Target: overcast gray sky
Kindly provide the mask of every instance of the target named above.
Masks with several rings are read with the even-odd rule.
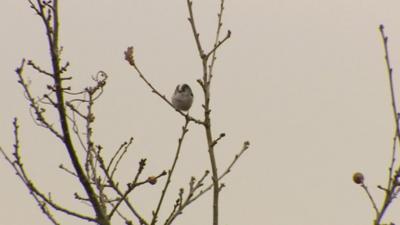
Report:
[[[400,2],[393,0],[384,1],[364,0],[296,0],[226,0],[223,30],[232,30],[232,38],[219,50],[212,93],[214,133],[224,132],[228,135],[218,146],[217,152],[221,170],[229,162],[245,140],[251,141],[251,149],[241,159],[225,182],[227,186],[221,194],[221,224],[328,225],[363,225],[372,223],[373,211],[365,193],[350,180],[354,171],[363,171],[372,193],[380,201],[383,193],[374,187],[386,181],[394,126],[390,104],[388,82],[378,26],[382,23],[386,26],[395,76],[400,70]],[[148,164],[145,175],[153,175],[171,163],[183,119],[152,93],[123,58],[123,51],[130,45],[135,46],[136,60],[145,74],[159,90],[169,96],[177,84],[186,82],[192,86],[195,96],[192,115],[201,116],[201,90],[196,81],[201,75],[201,68],[188,20],[186,1],[101,0],[81,1],[61,1],[61,44],[63,48],[63,59],[71,62],[70,72],[74,77],[74,85],[85,85],[98,70],[106,71],[109,77],[105,93],[96,106],[95,138],[110,152],[131,136],[135,138],[132,152],[122,166],[121,180],[133,177],[139,158],[148,157]],[[33,124],[21,87],[17,83],[14,71],[23,57],[34,60],[47,69],[49,65],[43,26],[26,1],[4,0],[0,9],[1,40],[0,45],[0,100],[2,107],[0,118],[0,145],[8,151],[12,149],[12,120],[15,115],[20,118],[22,151],[27,169],[40,187],[68,205],[84,210],[84,206],[72,198],[76,185],[73,179],[57,168],[60,163],[68,164],[66,152],[49,133]],[[1,189],[0,194],[0,217],[3,225],[49,224],[10,167],[1,158],[0,163]],[[166,208],[171,207],[179,187],[185,186],[191,175],[199,176],[209,166],[201,128],[192,124],[169,196]],[[209,48],[213,40],[218,4],[218,0],[194,0],[194,11],[204,45]],[[178,224],[202,225],[211,223],[210,195],[192,205],[175,223]],[[143,211],[149,215],[162,186],[158,184],[137,193],[136,198]],[[400,224],[399,204],[394,204],[385,217]],[[37,92],[42,84],[31,70],[25,70]],[[79,224],[76,220],[61,215],[66,224]]]

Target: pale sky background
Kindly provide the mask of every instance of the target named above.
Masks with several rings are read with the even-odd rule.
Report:
[[[390,104],[387,76],[378,26],[383,23],[389,36],[391,57],[396,76],[400,70],[400,1],[351,0],[270,0],[226,0],[224,31],[232,30],[232,38],[219,50],[212,95],[214,133],[225,132],[228,136],[218,145],[217,152],[221,172],[246,140],[251,141],[251,150],[244,155],[224,182],[228,185],[221,193],[221,225],[249,224],[298,225],[360,225],[371,224],[374,215],[367,195],[350,180],[354,171],[363,171],[372,192],[380,203],[383,193],[375,188],[377,184],[385,184],[394,126]],[[70,0],[61,2],[61,43],[64,47],[62,59],[70,61],[75,84],[84,86],[99,69],[107,72],[109,78],[104,95],[96,104],[95,140],[111,152],[132,135],[135,139],[132,150],[122,165],[120,179],[127,180],[134,177],[139,158],[149,158],[144,176],[154,175],[171,164],[183,119],[152,93],[123,58],[123,52],[130,44],[135,47],[137,62],[145,74],[160,91],[170,96],[177,83],[188,82],[194,90],[195,100],[191,114],[200,117],[202,100],[200,88],[196,82],[201,74],[201,68],[187,16],[186,1],[101,0],[82,1]],[[0,10],[1,39],[0,44],[0,100],[2,107],[0,118],[0,145],[8,151],[12,150],[12,120],[15,115],[20,118],[22,151],[26,168],[41,189],[52,193],[53,198],[79,210],[85,210],[84,206],[72,198],[77,186],[75,180],[56,167],[61,163],[69,166],[65,149],[45,130],[34,125],[14,71],[23,57],[33,59],[48,69],[47,45],[40,19],[30,9],[27,1],[3,0]],[[50,224],[2,157],[0,163],[0,211],[1,225]],[[164,210],[169,211],[180,187],[186,187],[191,175],[199,176],[209,167],[202,129],[192,123]],[[202,41],[208,48],[214,37],[218,0],[194,0],[194,9]],[[211,223],[211,194],[195,203],[178,218],[176,225],[202,225]],[[159,194],[164,179],[157,185],[144,188],[135,195],[142,212],[149,216]],[[386,221],[400,222],[398,201],[387,213]],[[39,82],[32,70],[25,70],[38,91],[45,82]],[[64,224],[84,224],[75,219],[61,215]]]

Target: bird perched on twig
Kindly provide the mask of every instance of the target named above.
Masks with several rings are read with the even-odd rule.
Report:
[[[191,107],[193,102],[193,94],[191,89],[189,85],[185,84],[183,84],[177,86],[174,93],[172,97],[172,103],[175,109],[184,111],[188,111]]]

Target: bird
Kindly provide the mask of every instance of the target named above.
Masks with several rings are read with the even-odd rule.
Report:
[[[181,85],[177,85],[177,86],[173,95],[171,99],[172,100],[172,104],[176,110],[187,111],[191,108],[193,101],[193,97],[194,99],[193,93],[189,85],[187,84],[183,84]]]

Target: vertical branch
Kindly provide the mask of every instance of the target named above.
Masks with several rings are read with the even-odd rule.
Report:
[[[46,29],[51,59],[52,72],[54,80],[54,87],[56,95],[56,105],[58,113],[63,136],[63,142],[68,152],[69,156],[80,182],[85,190],[96,214],[97,222],[102,225],[106,225],[110,224],[106,214],[101,206],[96,194],[91,185],[88,178],[85,174],[76,152],[76,150],[73,144],[68,123],[64,95],[65,88],[63,86],[63,79],[61,75],[63,71],[60,65],[60,59],[59,36],[58,0],[56,0],[49,2],[44,2],[37,0],[37,6],[30,1],[31,6],[40,17],[41,17]],[[45,11],[46,7],[49,11]]]
[[[395,163],[396,159],[395,160],[396,138],[400,145],[399,116],[396,101],[396,97],[394,85],[393,70],[390,63],[389,53],[388,46],[388,38],[385,34],[383,25],[380,25],[379,28],[384,47],[385,61],[388,74],[390,91],[391,97],[391,101],[393,113],[395,125],[395,132],[393,140],[392,155],[392,159],[389,168],[389,176],[388,180],[387,187],[377,186],[384,191],[385,195],[381,208],[378,211],[375,203],[374,208],[377,214],[373,224],[379,225],[386,211],[397,195],[399,184],[398,180],[400,167],[393,174],[393,167]],[[373,197],[369,195],[370,199]]]
[[[205,94],[206,102],[204,109],[205,113],[205,129],[208,147],[208,151],[211,165],[212,178],[213,186],[213,225],[218,225],[219,209],[219,193],[220,189],[218,176],[218,172],[216,158],[214,152],[213,135],[212,137],[211,122],[210,113],[211,111],[209,107],[209,86],[208,84],[206,90]]]
[[[187,0],[187,4],[189,13],[189,17],[188,19],[190,23],[194,37],[202,65],[203,73],[202,79],[197,80],[202,88],[204,96],[204,102],[203,106],[204,114],[204,121],[203,125],[205,130],[209,156],[211,167],[212,178],[213,186],[213,225],[218,225],[219,215],[219,197],[220,187],[217,163],[214,148],[216,142],[213,137],[211,126],[212,126],[211,117],[210,99],[211,95],[210,89],[211,85],[212,72],[214,65],[216,57],[216,52],[217,48],[229,38],[231,34],[230,30],[225,38],[220,42],[220,33],[222,26],[222,15],[224,8],[224,0],[221,0],[220,5],[220,9],[218,15],[218,21],[216,34],[216,38],[214,43],[214,47],[206,54],[204,53],[199,36],[200,36],[197,30],[193,12],[192,5],[193,4],[191,0]],[[211,55],[212,57],[211,63],[209,64],[208,60]]]
[[[65,105],[64,94],[61,76],[60,66],[59,62],[60,62],[59,54],[58,37],[59,26],[58,21],[58,1],[54,0],[53,4],[54,10],[53,28],[54,32],[53,41],[49,41],[51,52],[50,50],[51,55],[55,86],[56,90],[57,103],[60,121],[62,129],[64,136],[64,143],[66,147],[70,157],[72,163],[77,173],[78,177],[86,192],[95,211],[98,223],[104,225],[108,225],[109,223],[107,216],[100,204],[96,195],[87,177],[84,173],[72,141],[70,134],[69,123],[68,125]]]
[[[104,186],[101,181],[101,177],[98,177],[96,163],[97,163],[96,156],[95,148],[94,143],[92,139],[93,131],[92,124],[94,121],[94,116],[92,110],[95,100],[94,95],[97,90],[90,87],[86,88],[86,90],[88,92],[87,113],[85,120],[86,120],[86,125],[87,153],[85,166],[87,172],[86,176],[88,177],[89,181],[91,180],[94,184],[98,192],[99,203],[103,210],[101,211],[106,212],[105,200],[104,191]]]
[[[388,75],[389,86],[391,98],[391,104],[394,118],[395,126],[395,130],[393,140],[391,159],[388,170],[389,175],[386,187],[378,185],[378,189],[382,190],[384,193],[384,199],[380,208],[378,208],[377,204],[367,187],[364,183],[364,175],[359,172],[353,173],[353,180],[355,184],[360,184],[368,196],[376,215],[373,224],[376,225],[382,225],[381,221],[390,205],[398,195],[400,191],[400,164],[395,171],[394,169],[396,162],[396,153],[397,145],[400,144],[399,116],[396,101],[396,95],[395,91],[394,84],[393,70],[390,63],[388,43],[388,38],[384,31],[384,26],[380,24],[379,29],[383,43],[384,51],[384,57],[387,71]]]
[[[203,75],[202,80],[199,79],[198,81],[202,88],[204,96],[204,102],[203,106],[204,114],[204,125],[208,147],[208,151],[211,167],[213,187],[213,225],[218,225],[219,205],[219,187],[218,172],[216,158],[214,152],[213,138],[212,134],[211,125],[211,119],[210,115],[211,111],[210,106],[210,85],[208,71],[207,67],[208,65],[208,57],[204,54],[199,37],[194,18],[192,6],[192,1],[187,0],[187,2],[189,13],[189,20],[193,33],[198,50],[201,60],[203,71]]]

